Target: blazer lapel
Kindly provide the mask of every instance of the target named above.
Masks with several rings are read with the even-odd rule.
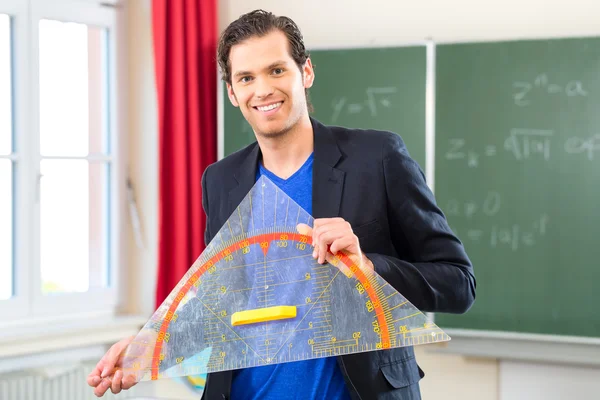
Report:
[[[235,209],[242,201],[255,184],[257,168],[258,168],[258,162],[260,154],[260,149],[257,143],[255,143],[253,148],[246,158],[242,162],[237,170],[233,175],[238,184],[238,185],[229,191],[229,207],[226,219],[235,211]]]
[[[312,213],[314,218],[329,218],[339,216],[345,175],[344,171],[335,168],[342,156],[333,133],[330,129],[311,117],[311,122],[313,127],[314,143],[313,183],[312,196]],[[233,175],[238,184],[229,191],[229,206],[226,218],[230,215],[254,186],[260,152],[259,146],[255,142],[254,147]]]
[[[335,168],[342,156],[333,132],[327,127],[315,120],[311,118],[314,135],[314,153],[313,176],[312,202],[313,218],[330,218],[339,216],[345,175],[344,171]]]

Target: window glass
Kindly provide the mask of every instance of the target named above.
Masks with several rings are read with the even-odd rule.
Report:
[[[89,162],[85,160],[42,160],[41,165],[41,188],[40,205],[41,251],[40,255],[42,288],[43,293],[85,292],[91,288],[107,286],[108,282],[109,238],[109,169],[108,164]]]
[[[39,24],[40,136],[40,148],[42,156],[85,156],[91,153],[108,153],[108,71],[107,42],[108,34],[105,28],[91,27],[83,24],[50,20],[41,20]]]

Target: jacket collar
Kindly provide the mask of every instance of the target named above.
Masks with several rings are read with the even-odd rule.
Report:
[[[342,192],[345,173],[335,167],[342,157],[336,138],[330,128],[311,117],[314,139],[314,152],[312,202],[313,218],[334,217],[339,215]],[[255,143],[240,164],[238,168],[233,174],[236,184],[229,194],[229,215],[233,212],[254,185],[259,161],[261,157],[260,147]]]
[[[313,176],[312,200],[313,216],[315,218],[335,217],[339,216],[345,172],[336,168],[342,157],[342,153],[338,145],[336,137],[330,128],[311,118],[315,140],[314,143],[314,153]]]

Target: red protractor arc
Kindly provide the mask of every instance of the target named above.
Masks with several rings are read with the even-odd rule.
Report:
[[[266,255],[272,242],[287,240],[306,245],[312,242],[312,237],[292,232],[274,232],[250,237],[232,244],[222,250],[201,266],[185,282],[178,291],[168,310],[159,330],[153,353],[153,360],[151,372],[152,380],[158,379],[159,372],[160,356],[163,348],[164,338],[173,317],[181,301],[189,291],[211,267],[215,266],[220,261],[231,255],[235,252],[242,251],[252,245],[260,244],[261,249]],[[376,291],[363,271],[345,254],[339,253],[333,258],[347,266],[357,280],[361,283],[371,302],[380,329],[381,339],[381,348],[385,349],[390,347],[390,340],[388,324],[382,304]],[[392,316],[388,311],[387,315]]]

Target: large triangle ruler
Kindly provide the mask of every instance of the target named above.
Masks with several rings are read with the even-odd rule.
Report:
[[[261,177],[196,261],[128,347],[123,360],[124,374],[135,374],[138,380],[154,380],[166,377],[185,376],[370,351],[447,341],[449,337],[374,271],[361,268],[345,254],[329,255],[327,264],[319,264],[312,256],[312,238],[298,232],[297,225],[301,223],[312,226],[313,218],[266,177]]]

